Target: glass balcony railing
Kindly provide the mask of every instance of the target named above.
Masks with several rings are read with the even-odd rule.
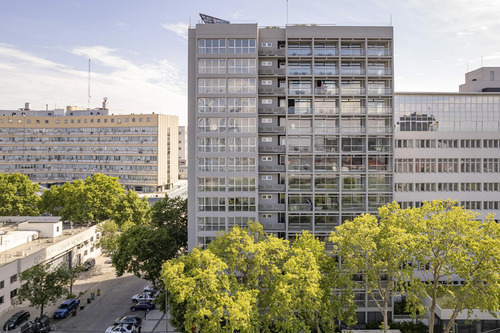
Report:
[[[310,146],[291,146],[288,148],[288,152],[291,153],[310,153],[312,150]]]
[[[337,146],[323,145],[315,145],[315,152],[335,153],[338,152],[338,150]]]
[[[339,111],[338,107],[315,107],[314,109],[314,113],[317,114],[325,115],[334,114],[338,114],[339,112]]]
[[[312,52],[310,48],[289,48],[288,51],[288,56],[311,56],[312,54]]]
[[[326,87],[324,88],[315,88],[315,94],[320,95],[337,95],[338,93],[338,88],[333,88],[335,87],[329,88],[331,87]]]
[[[364,108],[366,107],[358,106],[360,107],[352,106],[342,106],[341,111],[342,114],[365,114],[366,109]]]
[[[315,127],[314,129],[314,133],[320,134],[324,133],[328,133],[333,134],[339,133],[339,127]]]
[[[369,68],[367,69],[367,73],[368,75],[377,76],[385,76],[390,75],[392,74],[392,70],[388,68]]]
[[[365,127],[361,126],[350,126],[346,127],[341,127],[341,133],[365,133]]]
[[[300,114],[298,115],[305,114],[312,114],[312,108],[310,107],[289,107],[288,110],[288,114]]]
[[[367,55],[370,56],[391,56],[392,52],[392,50],[387,48],[368,48],[367,51]]]
[[[334,68],[330,69],[326,68],[314,68],[314,74],[317,75],[321,76],[322,75],[338,75],[339,72],[338,69]]]
[[[364,95],[365,93],[365,88],[353,87],[342,87],[341,90],[341,94],[344,95]]]
[[[389,106],[368,106],[367,108],[368,114],[391,114],[392,112],[392,108]]]
[[[286,205],[284,204],[259,204],[259,210],[260,212],[265,211],[283,211],[286,209]]]
[[[312,74],[311,68],[289,68],[288,71],[288,75],[293,76],[310,75]]]
[[[326,210],[334,211],[338,211],[338,204],[316,204],[315,207],[315,211]]]
[[[283,114],[283,116],[286,112],[286,108],[284,107],[259,107],[258,110],[259,114]]]
[[[284,172],[285,170],[285,165],[259,165],[259,172]]]
[[[392,133],[393,131],[392,127],[390,126],[385,126],[381,127],[375,126],[377,127],[368,127],[367,130],[368,133]]]
[[[286,151],[286,146],[259,146],[258,150],[260,154],[261,153],[285,153]]]
[[[363,56],[365,55],[365,51],[364,49],[356,48],[342,48],[341,51],[341,56]]]
[[[285,92],[285,88],[277,87],[263,87],[258,89],[259,94],[284,94]]]
[[[365,75],[365,69],[361,68],[342,68],[341,70],[341,74],[344,75]]]
[[[381,87],[368,87],[367,93],[370,95],[390,95],[392,94],[392,90],[391,88]]]
[[[289,204],[288,209],[290,211],[312,211],[312,204]]]
[[[285,69],[283,68],[271,69],[273,68],[261,68],[263,69],[259,69],[259,74],[264,75],[284,75],[285,73]]]
[[[285,191],[286,187],[284,184],[272,184],[270,185],[259,185],[259,190],[262,191]]]
[[[288,133],[291,134],[308,134],[312,133],[312,128],[310,127],[296,127],[290,126],[288,129]]]
[[[310,95],[312,91],[312,89],[310,88],[289,88],[289,92],[288,90],[289,95]]]
[[[324,48],[324,49],[319,48],[315,48],[314,51],[314,55],[317,56],[337,56],[338,54],[338,49],[334,48],[336,49],[331,48],[331,49]]]
[[[285,133],[286,129],[284,126],[259,126],[258,128],[258,132],[261,133],[276,133],[280,134]]]

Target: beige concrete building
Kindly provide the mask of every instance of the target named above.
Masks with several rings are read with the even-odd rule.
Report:
[[[100,173],[119,178],[120,183],[127,188],[142,192],[162,191],[171,188],[178,178],[178,116],[147,114],[110,115],[105,100],[102,108],[89,110],[70,107],[63,109],[35,111],[31,109],[28,103],[22,109],[11,111],[0,111],[0,172],[12,173],[17,172],[25,174],[32,180],[45,186],[49,186],[79,179],[84,179],[96,173]]]

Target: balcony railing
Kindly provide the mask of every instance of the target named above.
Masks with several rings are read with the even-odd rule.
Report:
[[[312,114],[312,108],[310,107],[289,107],[288,110],[288,114]]]
[[[286,127],[282,126],[259,126],[258,130],[260,134],[261,133],[285,133],[286,131]]]
[[[337,107],[315,107],[314,109],[314,113],[317,114],[323,115],[338,114],[339,112],[339,108]]]
[[[312,128],[310,127],[289,127],[288,129],[288,133],[291,134],[308,134],[312,133]]]
[[[341,70],[341,74],[344,75],[365,75],[365,69],[353,68],[342,68]]]
[[[259,172],[283,172],[286,170],[286,166],[284,165],[259,165]]]
[[[285,191],[286,187],[284,184],[274,184],[272,185],[259,185],[259,190],[262,191]]]
[[[283,68],[271,69],[273,68],[267,68],[263,69],[259,69],[259,74],[262,75],[284,75],[285,73],[285,69]]]
[[[321,134],[325,133],[329,133],[333,134],[335,133],[339,133],[339,127],[315,127],[314,129],[314,133]]]
[[[284,107],[259,107],[258,111],[260,115],[261,114],[286,114],[286,108]]]
[[[378,127],[367,127],[367,133],[392,133],[393,131],[393,130],[392,126],[386,126],[380,127],[376,126]]]
[[[365,50],[363,49],[355,48],[349,49],[351,48],[341,48],[341,56],[364,56],[365,54]]]
[[[342,106],[341,111],[342,114],[365,114],[366,110],[365,107],[359,106],[361,107],[349,106]]]
[[[367,106],[368,114],[391,114],[392,112],[392,107],[388,106],[379,106],[373,107]]]
[[[357,88],[346,87],[342,87],[341,90],[341,94],[344,95],[364,95],[365,93],[365,88],[361,88],[357,87]]]
[[[285,153],[286,151],[286,146],[259,146],[258,150],[260,154],[261,153]]]
[[[283,49],[277,49],[279,50],[273,49],[262,49],[258,51],[259,56],[284,56],[285,52],[285,50]]]
[[[338,54],[338,49],[316,49],[318,48],[314,49],[314,55],[317,56],[337,56]]]
[[[314,68],[314,73],[315,75],[324,76],[324,75],[328,76],[333,75],[338,75],[339,72],[338,69],[330,69]]]
[[[368,68],[367,73],[368,75],[375,76],[387,76],[392,74],[392,70],[388,68]]]
[[[299,49],[289,48],[288,51],[288,56],[311,56],[312,54],[312,53],[311,49]]]
[[[337,153],[338,151],[338,150],[337,146],[333,146],[319,145],[315,145],[315,152],[333,153]]]
[[[380,88],[368,87],[368,95],[391,95],[392,93],[392,89],[390,88]]]
[[[290,211],[312,211],[313,206],[311,205],[313,204],[289,204],[288,209]]]
[[[299,231],[306,230],[312,230],[312,223],[310,222],[289,222],[288,227],[289,230]]]
[[[259,210],[260,212],[265,211],[285,211],[286,207],[286,205],[284,204],[259,204]]]
[[[367,51],[367,55],[370,56],[391,56],[392,52],[392,50],[391,49],[383,48],[368,48]]]
[[[289,68],[288,73],[289,76],[300,76],[304,75],[308,76],[312,75],[311,69],[310,68],[306,69],[299,69]]]
[[[310,146],[290,146],[288,150],[289,153],[307,153],[312,152],[312,150]]]
[[[259,88],[258,92],[260,93],[258,94],[285,94],[285,88],[277,87],[267,87],[263,88]]]
[[[341,133],[365,133],[365,127],[361,126],[348,126],[350,127],[343,126],[345,127],[341,127]]]
[[[289,88],[288,92],[290,96],[291,95],[311,95],[312,89],[310,88]]]
[[[320,95],[338,95],[338,88],[315,88],[315,94]]]

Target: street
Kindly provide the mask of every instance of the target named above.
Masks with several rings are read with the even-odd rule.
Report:
[[[131,299],[133,295],[142,292],[148,281],[136,277],[131,274],[127,274],[121,277],[116,277],[115,272],[107,257],[100,256],[96,258],[96,265],[87,272],[83,272],[73,287],[73,293],[80,296],[81,304],[76,315],[57,320],[51,319],[53,328],[59,332],[86,333],[104,333],[107,327],[111,326],[116,318],[131,314],[137,315],[143,318],[142,332],[166,332],[166,320],[164,314],[157,309],[150,311],[144,320],[145,313],[142,311],[134,312],[129,309],[132,304]],[[0,321],[2,325],[12,314],[20,310],[26,309],[30,311],[32,320],[39,315],[39,310],[22,305],[17,305],[1,316]],[[51,318],[55,309],[64,299],[57,303],[47,307],[45,313]],[[95,298],[88,303],[91,293],[95,293]],[[18,328],[9,332],[20,332]],[[168,332],[174,332],[170,326]],[[96,295],[100,289],[100,296]]]

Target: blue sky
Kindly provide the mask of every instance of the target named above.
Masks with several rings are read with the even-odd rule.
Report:
[[[258,23],[262,26],[283,26],[287,23],[286,0],[199,0],[176,1],[172,0],[0,0],[0,109],[17,109],[29,101],[35,109],[62,107],[68,105],[87,106],[87,81],[88,59],[91,58],[91,107],[99,106],[103,97],[108,97],[111,113],[159,113],[179,115],[181,125],[187,122],[187,27],[199,22],[199,12],[229,20],[234,23]],[[288,24],[387,25],[392,21],[395,37],[395,91],[457,91],[467,69],[472,70],[482,66],[500,66],[500,1],[495,0],[288,0]]]

